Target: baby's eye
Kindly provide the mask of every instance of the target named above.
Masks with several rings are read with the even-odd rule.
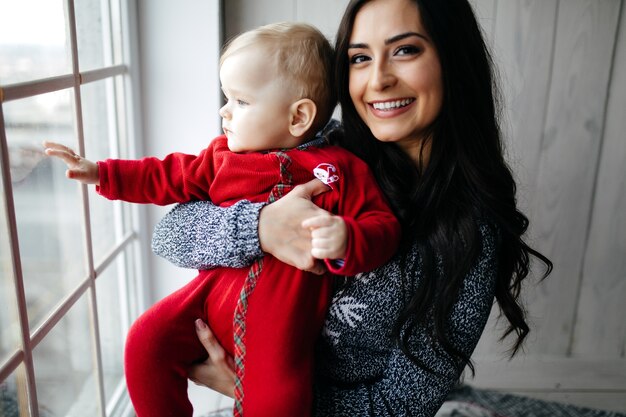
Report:
[[[370,58],[366,55],[361,54],[357,54],[349,58],[349,62],[351,65],[354,64],[359,64],[370,60]]]
[[[245,101],[240,99],[237,99],[236,101],[239,106],[245,106],[249,104]]]

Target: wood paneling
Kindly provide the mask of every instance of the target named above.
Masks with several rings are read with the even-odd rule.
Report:
[[[502,129],[507,148],[507,159],[514,171],[518,185],[518,199],[522,210],[526,213],[534,196],[536,167],[539,160],[547,103],[547,94],[550,76],[557,5],[557,0],[516,0],[499,3],[495,20],[493,38],[493,53],[502,91],[504,111],[502,123]],[[488,350],[494,353],[503,351],[498,341],[501,331],[493,331],[485,334],[478,350],[481,354]],[[493,328],[498,312],[495,308],[490,320],[489,328]]]
[[[598,169],[589,235],[586,246],[579,303],[572,348],[573,354],[580,355],[603,355],[607,357],[625,357],[626,325],[626,69],[626,7],[622,6],[620,30],[616,44],[604,126],[604,139]]]
[[[626,361],[596,356],[590,358],[537,355],[518,356],[511,361],[497,360],[492,355],[475,359],[477,372],[475,379],[467,378],[467,382],[476,387],[518,394],[541,399],[607,410],[626,412]]]
[[[556,402],[582,407],[611,411],[622,412],[626,411],[626,392],[616,392],[611,390],[607,391],[589,391],[585,390],[579,391],[557,391],[552,390],[540,391],[533,390],[529,391],[510,391],[513,394],[531,397],[547,401]]]
[[[490,43],[493,39],[496,17],[497,5],[496,0],[469,0],[469,1],[473,8],[478,21],[482,28],[488,40]]]
[[[599,356],[587,357],[564,357],[560,355],[521,355],[509,361],[505,365],[496,361],[490,356],[476,358],[476,385],[508,391],[516,390],[531,391],[617,391],[626,393],[626,361],[619,359],[610,359]]]
[[[520,202],[523,210],[527,211],[533,196],[537,166],[539,159],[548,100],[548,88],[550,80],[558,0],[517,0],[500,3],[498,7],[498,18],[495,25],[494,56],[500,71],[501,87],[504,99],[503,135],[507,144],[507,157],[516,175]]]
[[[530,212],[531,232],[535,238],[537,246],[553,260],[555,267],[554,274],[528,293],[529,309],[535,318],[538,334],[529,352],[567,355],[569,351],[582,272],[582,262],[587,235],[599,154],[602,140],[602,131],[620,4],[620,0],[567,0],[559,3],[553,62],[541,151],[539,156],[535,194]]]

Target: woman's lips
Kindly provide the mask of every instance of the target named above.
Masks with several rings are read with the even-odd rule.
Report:
[[[379,117],[393,117],[403,113],[409,110],[415,102],[415,98],[403,98],[401,99],[390,100],[380,101],[374,101],[368,103],[370,109],[373,114]]]

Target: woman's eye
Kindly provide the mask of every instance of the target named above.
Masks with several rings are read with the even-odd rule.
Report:
[[[410,45],[409,45],[408,46],[404,46],[400,47],[396,50],[396,55],[413,55],[417,54],[422,50],[418,47]]]
[[[351,64],[359,64],[365,62],[369,60],[369,58],[368,56],[359,54],[360,55],[355,55],[349,58],[350,65]]]

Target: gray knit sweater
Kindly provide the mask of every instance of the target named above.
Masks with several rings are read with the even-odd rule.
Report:
[[[319,417],[400,416],[429,417],[434,415],[460,376],[450,358],[439,348],[433,347],[424,328],[418,329],[409,341],[412,353],[436,373],[430,373],[411,362],[401,351],[391,337],[391,330],[400,312],[422,279],[420,256],[415,246],[408,256],[396,256],[381,268],[349,278],[352,282],[335,293],[316,355],[315,415]],[[182,267],[204,269],[214,266],[243,266],[262,255],[257,236],[258,216],[262,205],[244,202],[220,210],[208,202],[195,202],[177,206],[157,225],[153,240],[153,252]],[[468,355],[472,354],[486,323],[493,303],[496,269],[496,234],[492,227],[481,223],[482,250],[474,266],[466,277],[450,321],[449,335],[452,343]]]

